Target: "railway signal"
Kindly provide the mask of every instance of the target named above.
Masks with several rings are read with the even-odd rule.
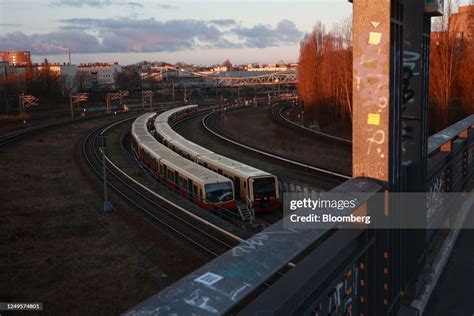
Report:
[[[71,113],[71,117],[74,118],[74,104],[75,104],[79,105],[82,102],[87,102],[89,94],[87,93],[78,93],[74,95],[70,95],[70,103]]]
[[[143,111],[145,107],[145,99],[148,98],[150,107],[150,109],[152,108],[153,98],[154,94],[153,91],[149,90],[142,90],[142,101]]]
[[[22,93],[22,94],[19,95],[19,101],[20,113],[24,113],[26,110],[28,108],[34,105],[39,105],[39,98],[35,97],[32,95],[27,95]]]
[[[112,101],[116,100],[120,100],[120,103],[123,107],[123,97],[125,97],[129,95],[129,91],[123,90],[118,91],[120,92],[111,92],[107,93],[106,98],[106,103],[107,113],[110,113],[110,106]]]

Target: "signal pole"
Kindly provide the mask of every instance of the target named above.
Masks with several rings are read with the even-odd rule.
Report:
[[[70,97],[70,102],[71,118],[74,118],[74,103],[80,104],[80,102],[86,102],[88,99],[88,93],[78,93],[74,95],[71,94]]]
[[[100,135],[98,139],[99,143],[99,147],[100,147],[102,152],[103,172],[103,178],[104,194],[104,198],[103,211],[107,213],[112,212],[113,208],[113,207],[112,203],[108,200],[107,187],[107,183],[106,162],[106,154],[107,140],[106,135]]]

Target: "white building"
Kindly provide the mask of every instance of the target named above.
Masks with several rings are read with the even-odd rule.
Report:
[[[77,71],[83,71],[89,73],[92,88],[115,88],[115,75],[122,71],[122,67],[116,62],[111,63],[95,63],[81,64],[77,67]]]

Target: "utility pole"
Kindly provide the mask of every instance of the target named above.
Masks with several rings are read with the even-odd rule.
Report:
[[[71,118],[74,118],[73,101],[73,98],[71,93],[70,98],[70,106]]]
[[[175,84],[173,79],[172,84],[172,100],[174,103],[175,99]]]
[[[71,94],[70,97],[71,116],[71,118],[74,118],[74,105],[76,102],[79,106],[80,102],[86,102],[88,99],[88,93],[78,93],[74,95]]]
[[[183,100],[186,105],[187,102],[187,87],[185,83],[184,86],[184,100]]]
[[[39,99],[31,95],[26,95],[22,93],[22,94],[19,95],[19,106],[20,114],[22,114],[26,112],[26,108],[28,108],[34,105],[38,105]]]
[[[20,94],[19,97],[19,111],[21,116],[23,113],[23,98],[22,100],[23,94]]]
[[[3,83],[4,95],[5,105],[5,109],[8,114],[9,111],[9,105],[8,98],[7,83],[8,79],[7,74],[8,69],[7,65],[4,65],[3,74]]]
[[[150,109],[152,108],[153,96],[153,91],[149,90],[148,90],[143,91],[142,89],[142,96],[143,110],[145,110],[145,98],[148,98],[149,102]]]
[[[104,198],[103,211],[107,213],[107,212],[111,212],[113,210],[113,206],[111,202],[111,201],[108,200],[107,187],[107,182],[106,161],[106,154],[107,140],[106,135],[100,135],[98,139],[100,148],[102,153],[103,171],[103,178],[104,194]]]
[[[123,97],[130,95],[128,94],[130,93],[126,90],[122,90],[116,93],[107,93],[106,98],[107,113],[111,112],[110,111],[110,105],[112,101],[116,100],[120,100],[121,105],[123,110]]]

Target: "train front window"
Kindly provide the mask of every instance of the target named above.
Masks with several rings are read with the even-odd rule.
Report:
[[[275,197],[275,181],[274,177],[268,177],[264,178],[258,178],[254,179],[253,185],[254,197],[257,198],[271,197]]]
[[[212,203],[224,202],[229,201],[233,199],[233,195],[232,184],[231,182],[224,182],[226,183],[222,183],[206,184],[205,186],[206,198],[207,202]]]

